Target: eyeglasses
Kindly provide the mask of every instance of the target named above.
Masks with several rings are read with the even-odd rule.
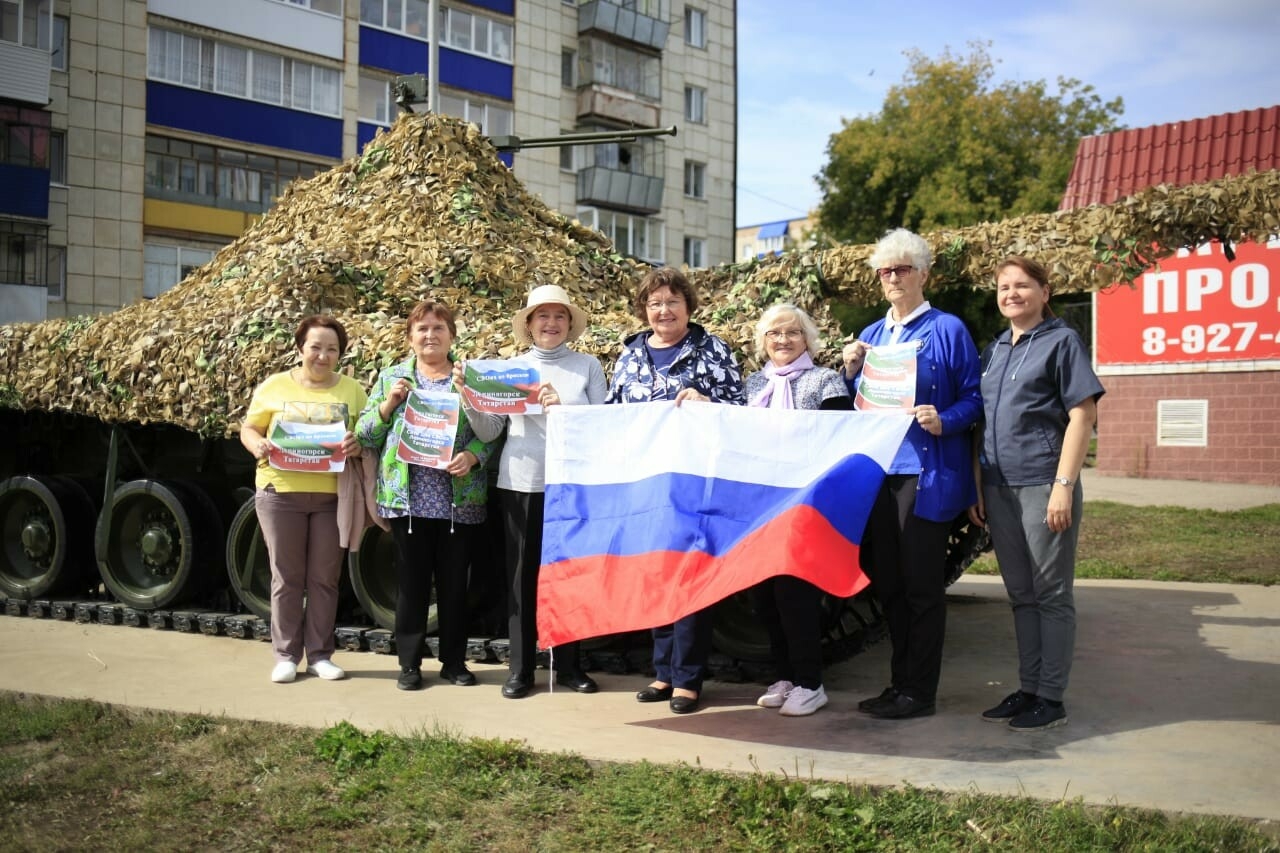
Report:
[[[784,340],[797,340],[803,337],[803,331],[794,329],[790,330],[769,330],[763,334],[768,340],[776,342]]]
[[[892,267],[886,267],[877,269],[878,276],[883,280],[888,280],[895,274],[901,277],[913,271],[915,267],[911,265],[899,265]]]
[[[645,304],[648,311],[659,311],[665,309],[672,310],[684,304],[684,299],[675,299],[677,300],[657,301],[651,301]]]

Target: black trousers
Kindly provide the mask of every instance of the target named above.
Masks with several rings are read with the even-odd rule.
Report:
[[[918,477],[892,474],[885,479],[869,517],[861,552],[861,563],[887,619],[892,648],[891,684],[899,691],[920,700],[934,701],[939,681],[946,620],[945,601],[945,562],[950,523],[929,521],[913,514]]]
[[[509,637],[510,641],[509,671],[529,676],[535,668],[536,642],[536,602],[541,553],[545,497],[542,493],[525,493],[499,489],[506,545],[506,565]],[[553,650],[553,665],[557,671],[570,672],[580,669],[579,642],[564,643]]]
[[[790,681],[812,691],[822,685],[821,656],[821,590],[807,581],[790,575],[780,575],[763,581],[751,589],[753,608],[768,633],[778,679]]]
[[[433,579],[436,593],[440,663],[442,667],[455,667],[465,664],[467,620],[467,583],[471,541],[479,525],[454,524],[444,519],[412,518],[403,517],[388,519],[400,554],[397,563],[397,599],[394,631],[399,662],[402,667],[419,667],[423,658]]]

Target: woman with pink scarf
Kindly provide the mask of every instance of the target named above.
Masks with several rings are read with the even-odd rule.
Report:
[[[821,591],[809,582],[789,575],[778,575],[761,583],[752,589],[753,606],[768,631],[777,673],[776,680],[756,702],[760,707],[775,708],[784,716],[807,716],[828,704],[821,676]],[[750,405],[786,409],[852,409],[847,387],[836,370],[815,366],[811,356],[818,351],[818,328],[807,313],[792,304],[779,303],[766,310],[755,328],[756,349],[769,358],[764,369],[747,377],[744,389]]]

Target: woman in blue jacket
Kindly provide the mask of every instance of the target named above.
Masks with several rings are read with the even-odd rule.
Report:
[[[978,352],[961,319],[931,307],[923,292],[931,264],[931,252],[923,238],[905,229],[894,229],[878,242],[869,261],[879,276],[889,308],[884,319],[871,324],[843,350],[844,376],[854,399],[867,350],[899,344],[915,344],[916,389],[912,413],[915,418],[888,472],[869,518],[860,558],[887,619],[892,647],[891,682],[880,695],[859,702],[859,710],[881,719],[901,719],[934,714],[945,630],[945,561],[950,524],[977,499],[971,455],[971,429],[982,413]]]

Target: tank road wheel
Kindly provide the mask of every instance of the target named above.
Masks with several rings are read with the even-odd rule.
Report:
[[[756,617],[751,604],[750,591],[742,591],[724,600],[715,606],[713,615],[712,642],[713,649],[739,661],[750,662],[762,662],[771,660],[770,644],[768,634],[761,622]]]
[[[970,522],[966,513],[962,513],[953,521],[949,534],[946,561],[946,582],[948,586],[958,580],[965,570],[985,551],[990,550],[991,546],[989,531]]]
[[[68,479],[54,476],[14,476],[0,483],[0,594],[27,600],[59,592],[86,591],[92,586],[92,553],[85,533],[92,522],[94,511],[91,500],[78,484]]]
[[[349,551],[348,566],[351,586],[362,609],[381,629],[394,630],[397,593],[396,564],[398,553],[393,536],[375,525],[366,530],[357,548]],[[431,634],[438,630],[437,609],[433,599],[436,591],[432,588],[432,602],[429,607],[426,633]]]
[[[226,542],[226,564],[231,586],[236,596],[249,612],[262,619],[270,619],[271,570],[266,546],[256,514],[254,497],[250,494],[249,498],[243,502],[231,523]]]
[[[102,579],[110,591],[124,604],[144,609],[160,608],[189,601],[205,590],[215,575],[210,562],[221,549],[223,539],[220,520],[213,502],[197,488],[179,483],[150,480],[136,480],[119,487],[113,495],[110,516],[105,512],[100,515],[95,536],[96,554]]]

